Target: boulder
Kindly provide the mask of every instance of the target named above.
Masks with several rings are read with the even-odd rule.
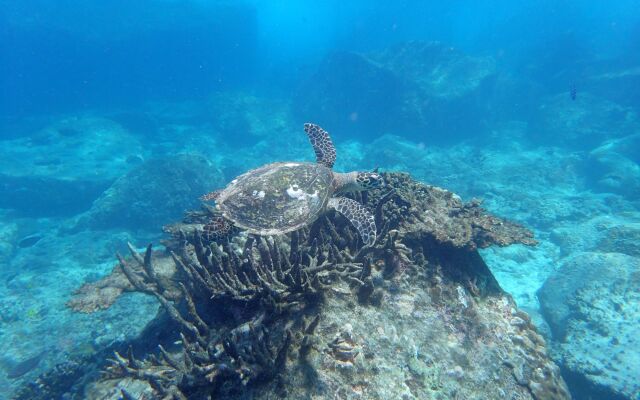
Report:
[[[593,185],[597,190],[615,193],[630,197],[637,196],[640,192],[640,133],[636,133],[631,135],[606,141],[589,153],[589,173],[589,178],[593,181]]]
[[[576,398],[611,399],[637,399],[640,395],[640,385],[636,375],[640,368],[640,340],[637,323],[640,319],[640,259],[626,254],[586,252],[569,257],[554,274],[550,276],[538,293],[542,312],[553,332],[555,356],[564,372],[568,384]]]
[[[15,138],[4,142],[0,149],[0,207],[14,210],[23,215],[34,216],[69,216],[88,209],[93,201],[120,176],[141,160],[145,153],[140,142],[120,125],[112,120],[88,115],[67,117],[50,123],[44,128],[25,137]]]
[[[452,47],[446,46],[438,42],[410,41],[368,55],[370,59],[392,72],[397,76],[414,84],[429,98],[437,98],[445,100],[455,100],[469,95],[477,91],[488,79],[496,74],[496,63],[492,57],[474,57],[466,55]]]
[[[224,138],[224,144],[233,149],[253,147],[257,142],[266,138],[272,139],[274,135],[283,135],[291,126],[290,106],[283,101],[269,97],[260,97],[242,92],[220,92],[212,95],[205,106],[205,111],[208,116],[206,120],[216,137]],[[308,119],[314,118],[314,114],[307,115]],[[298,126],[298,131],[302,130],[302,126]]]
[[[637,133],[640,129],[640,124],[636,113],[633,108],[618,104],[601,97],[586,92],[581,94],[574,100],[566,93],[561,93],[548,98],[539,106],[538,114],[531,122],[531,136],[536,143],[564,146],[574,149],[583,150],[590,150],[598,146],[606,140],[617,139]]]
[[[640,215],[632,212],[626,212],[624,217],[617,216],[603,215],[591,218],[583,222],[564,224],[552,230],[549,237],[550,241],[560,249],[560,255],[564,257],[574,254],[585,252],[620,253],[640,258]]]
[[[368,137],[391,133],[418,140],[446,142],[455,137],[479,130],[486,120],[487,100],[496,72],[495,61],[490,57],[470,57],[440,43],[413,41],[376,52],[362,54],[350,52],[332,53],[325,58],[311,77],[300,85],[293,102],[294,116],[299,119],[307,119],[310,114],[328,128],[345,136],[358,137]]]
[[[301,122],[307,122],[311,117],[327,129],[331,130],[336,138],[351,136],[351,137],[376,136],[391,129],[399,121],[405,118],[405,111],[403,105],[408,90],[402,78],[383,66],[377,64],[364,55],[350,52],[335,52],[330,54],[320,63],[312,77],[301,84],[294,96],[293,105],[294,117]]]
[[[111,182],[100,179],[78,180],[58,179],[54,177],[48,177],[12,176],[0,173],[0,208],[14,210],[19,216],[40,217],[51,217],[70,216],[86,210],[96,198],[108,188]]]
[[[12,222],[10,223],[3,223],[0,227],[0,265],[1,265],[9,261],[14,252],[16,248],[20,247],[20,243],[16,243],[16,240],[19,233],[19,228],[17,223]],[[22,243],[22,239],[20,242]]]
[[[599,68],[588,76],[588,80],[585,83],[589,91],[607,98],[618,103],[633,107],[640,103],[640,92],[637,90],[629,90],[629,88],[635,88],[640,87],[640,67],[637,62],[633,65],[619,66],[614,66],[609,62],[605,62]]]
[[[183,213],[185,209],[196,206],[201,195],[224,186],[222,174],[205,159],[199,156],[183,154],[178,156],[150,160],[136,167],[118,179],[95,201],[90,209],[79,216],[73,230],[82,228],[101,229],[121,228],[132,229],[157,229]]]

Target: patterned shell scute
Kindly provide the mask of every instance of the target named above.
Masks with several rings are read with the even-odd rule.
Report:
[[[251,233],[266,235],[286,233],[300,228],[314,221],[324,210],[333,192],[333,177],[330,169],[320,164],[292,162],[281,162],[266,165],[243,174],[230,183],[221,193],[217,201],[217,205],[226,218],[230,219],[239,227],[247,230]]]

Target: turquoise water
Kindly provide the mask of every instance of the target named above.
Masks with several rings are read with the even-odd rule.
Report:
[[[243,171],[276,160],[314,160],[314,155],[302,130],[303,122],[316,122],[330,132],[337,148],[336,170],[404,171],[423,182],[447,188],[467,200],[478,196],[490,212],[524,224],[535,232],[539,246],[483,250],[482,254],[500,283],[530,315],[547,340],[575,399],[639,399],[640,241],[640,14],[634,1],[599,2],[569,1],[386,2],[218,1],[181,1],[159,0],[93,2],[38,0],[15,2],[0,0],[0,388],[0,399],[73,355],[91,355],[114,343],[132,340],[155,314],[158,303],[138,293],[121,297],[109,310],[90,314],[73,313],[66,305],[76,288],[107,275],[114,266],[114,253],[126,251],[126,241],[142,246],[163,238],[161,226],[181,218],[184,210],[199,207],[198,196],[223,186]]]

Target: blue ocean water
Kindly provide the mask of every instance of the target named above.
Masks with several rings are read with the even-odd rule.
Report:
[[[276,160],[314,159],[301,125],[312,120],[330,132],[337,148],[337,170],[407,171],[416,179],[454,191],[464,199],[483,198],[486,209],[533,229],[540,243],[536,248],[512,247],[481,252],[499,282],[531,316],[548,343],[575,399],[640,399],[640,306],[640,16],[636,1],[394,1],[268,1],[142,0],[136,1],[0,0],[0,389],[0,398],[10,398],[13,391],[74,354],[92,354],[115,342],[133,339],[156,312],[156,300],[135,294],[121,298],[107,312],[76,314],[66,306],[74,291],[87,281],[95,281],[112,271],[116,251],[126,252],[126,243],[159,242],[163,225],[181,218],[184,210],[199,207],[198,196],[224,185],[243,171]]]

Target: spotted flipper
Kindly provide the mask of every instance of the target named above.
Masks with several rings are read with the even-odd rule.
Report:
[[[234,231],[234,227],[232,223],[226,219],[220,216],[213,216],[203,227],[203,236],[206,240],[211,241],[217,241],[226,238],[230,237]]]
[[[220,190],[215,190],[217,191],[210,192],[204,195],[199,198],[202,201],[208,201],[212,200],[216,201],[219,196],[221,192]]]
[[[316,124],[308,123],[304,123],[304,129],[315,151],[317,162],[326,166],[332,168],[336,159],[336,151],[334,146],[328,133]]]
[[[376,240],[376,231],[375,218],[367,208],[354,200],[343,197],[330,198],[328,205],[329,207],[333,208],[347,218],[357,230],[366,246],[372,246]]]

